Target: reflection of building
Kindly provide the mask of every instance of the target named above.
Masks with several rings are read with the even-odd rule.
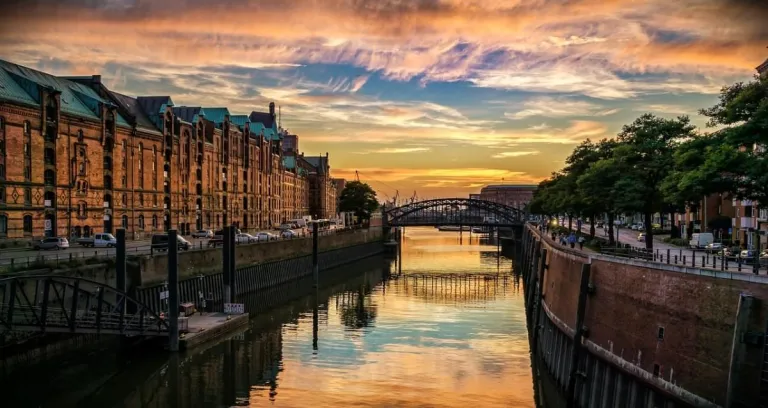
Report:
[[[320,196],[312,198],[325,217],[336,213],[336,200],[327,155],[297,164],[298,138],[278,126],[274,102],[267,112],[254,111],[247,115],[236,115],[224,107],[198,107],[176,106],[170,96],[126,96],[108,89],[99,75],[83,77],[57,77],[0,60],[0,240],[48,236],[89,236],[96,232],[114,232],[116,228],[126,228],[129,237],[140,238],[173,228],[185,235],[196,229],[214,229],[233,224],[246,231],[264,228],[310,213],[309,174],[315,174]]]
[[[479,194],[470,195],[471,198],[489,201],[505,205],[522,210],[533,198],[533,194],[537,187],[536,185],[513,185],[489,185],[482,188]]]

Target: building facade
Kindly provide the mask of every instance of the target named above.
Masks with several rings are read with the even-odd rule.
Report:
[[[482,188],[479,194],[470,195],[470,198],[484,200],[506,205],[521,210],[523,210],[533,198],[534,191],[538,188],[536,185],[511,185],[489,185]]]
[[[286,132],[277,126],[274,102],[267,112],[252,111],[250,115],[234,115],[227,108],[176,106],[170,96],[127,96],[108,89],[97,75],[85,77],[58,77],[0,60],[0,223],[0,240],[37,238],[47,236],[80,237],[125,227],[129,238],[140,239],[174,228],[185,234],[197,229],[214,229],[233,224],[246,231],[270,228],[287,219],[308,215],[311,201],[326,202],[333,191],[317,191],[326,194],[321,198],[310,197],[310,172],[322,173],[308,163],[299,168],[286,162],[281,145]],[[326,154],[322,174],[330,174]]]
[[[309,175],[310,203],[310,215],[317,219],[325,219],[336,218],[338,213],[337,208],[337,196],[336,185],[330,174],[329,156],[327,152],[325,156],[303,156],[303,160],[307,162],[312,169]]]

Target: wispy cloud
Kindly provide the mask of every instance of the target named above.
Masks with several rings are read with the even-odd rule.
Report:
[[[520,105],[519,110],[504,113],[506,117],[515,120],[541,116],[550,118],[596,116],[607,116],[618,112],[619,108],[613,108],[581,100],[576,100],[562,97],[558,98],[548,97],[540,97],[525,101]]]
[[[359,152],[356,154],[401,154],[422,152],[429,151],[431,148],[423,147],[407,147],[405,148],[384,148]]]
[[[497,159],[510,158],[526,156],[537,155],[541,153],[536,150],[522,150],[520,151],[511,151],[498,153],[493,155],[492,157]]]

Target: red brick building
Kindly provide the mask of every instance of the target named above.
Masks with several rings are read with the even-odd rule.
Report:
[[[536,185],[489,185],[482,188],[479,195],[470,195],[470,198],[475,198],[498,203],[522,210],[533,198],[533,194],[537,187]]]
[[[52,236],[78,237],[125,228],[129,238],[142,239],[154,233],[174,228],[185,234],[196,229],[215,229],[232,223],[244,230],[256,230],[276,225],[288,217],[306,215],[310,206],[309,188],[310,172],[321,173],[329,179],[328,155],[324,157],[322,172],[310,165],[312,171],[287,168],[280,145],[287,133],[277,126],[274,102],[266,113],[255,111],[248,115],[234,115],[226,108],[176,106],[170,96],[127,96],[108,89],[97,75],[86,77],[58,77],[0,60],[0,240]],[[326,188],[316,202],[327,202],[336,189]]]

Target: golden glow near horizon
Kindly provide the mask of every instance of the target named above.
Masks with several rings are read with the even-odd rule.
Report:
[[[132,95],[170,95],[178,105],[228,106],[231,112],[246,113],[273,100],[281,107],[283,126],[300,135],[300,148],[309,154],[330,152],[333,175],[352,179],[356,171],[384,196],[417,194],[422,197],[463,196],[489,183],[535,183],[559,168],[574,145],[587,138],[610,137],[644,111],[669,116],[689,114],[700,127],[704,125],[696,110],[713,104],[721,86],[750,77],[766,56],[768,8],[758,2],[723,0],[642,1],[626,0],[416,0],[412,1],[378,0],[277,1],[229,0],[225,2],[118,0],[99,2],[46,0],[6,4],[0,20],[0,58],[59,75],[101,75],[107,87]]]

